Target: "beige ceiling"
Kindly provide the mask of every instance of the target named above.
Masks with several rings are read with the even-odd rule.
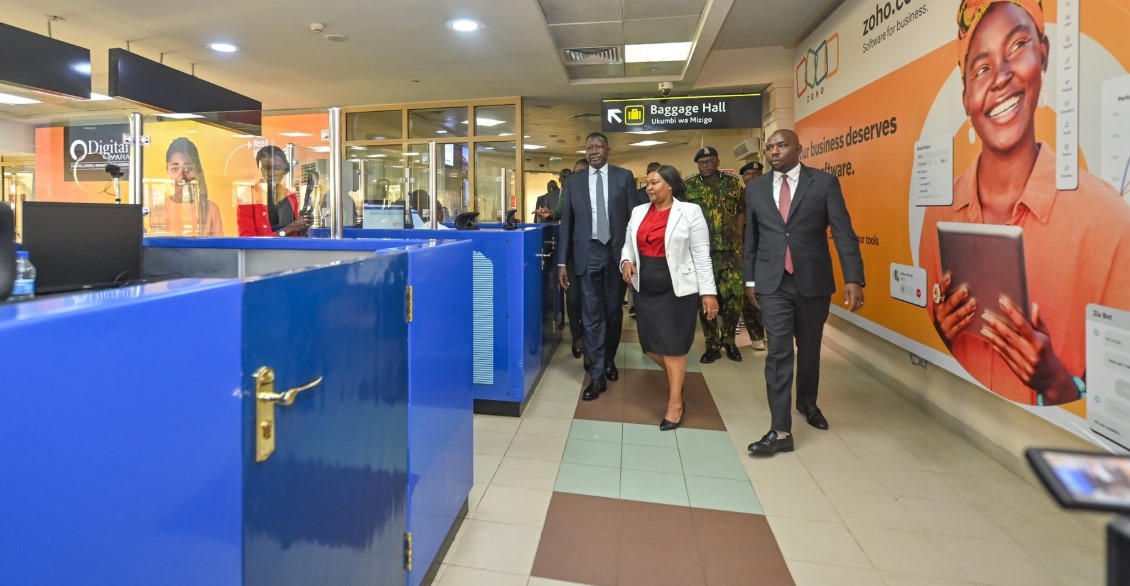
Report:
[[[715,51],[758,50],[795,43],[844,0],[475,0],[337,0],[323,3],[306,0],[196,0],[190,3],[145,0],[0,0],[0,21],[46,35],[48,14],[64,18],[51,24],[55,38],[92,49],[94,92],[106,92],[107,49],[126,46],[132,51],[261,101],[268,110],[520,96],[527,99],[526,133],[554,151],[572,155],[580,145],[575,138],[599,127],[599,120],[570,117],[600,111],[599,98],[655,95],[657,78],[674,81],[676,92],[704,93],[696,77]],[[683,73],[663,65],[645,81],[620,80],[626,71],[591,84],[572,80],[557,47],[606,38],[653,40],[689,30],[695,13],[700,14],[697,44]],[[728,88],[753,92],[772,82],[784,64],[756,62]],[[479,33],[461,34],[446,29],[446,20],[472,16],[486,25]],[[229,41],[242,47],[238,53],[224,56],[204,47],[213,41]],[[46,113],[21,114],[20,107],[0,107],[0,118],[33,120]],[[350,36],[347,42],[329,42],[322,37],[331,32]],[[322,35],[310,31],[312,21],[327,25]]]

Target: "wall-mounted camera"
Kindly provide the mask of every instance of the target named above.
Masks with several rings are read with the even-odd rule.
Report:
[[[658,87],[659,92],[662,97],[669,97],[673,89],[673,82],[659,82]]]

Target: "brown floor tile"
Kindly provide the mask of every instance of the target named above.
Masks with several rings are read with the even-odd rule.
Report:
[[[697,541],[691,509],[687,507],[623,500],[620,509],[620,540],[684,548],[697,548]]]
[[[761,557],[755,552],[743,555],[726,554],[715,552],[700,552],[707,584],[709,586],[747,586],[754,585],[793,586],[794,582],[783,558],[772,560]]]
[[[779,559],[783,558],[769,524],[764,516],[726,511],[705,509],[692,509],[692,516],[700,548],[704,551],[753,551],[771,553]]]
[[[621,541],[619,555],[619,585],[627,586],[705,586],[706,582],[701,559],[696,549],[665,546],[628,541]]]
[[[613,586],[618,584],[619,543],[616,539],[594,535],[553,530],[547,525],[543,530],[532,570],[532,576],[600,586]]]
[[[747,584],[753,583],[791,585],[793,581],[782,554],[765,517],[758,515],[703,509],[692,509],[692,516],[708,583],[712,585]],[[749,576],[757,576],[757,582],[750,582]]]
[[[545,529],[587,534],[611,538],[619,538],[622,500],[559,492],[554,492],[552,497],[544,524]]]
[[[610,383],[608,389],[599,399],[592,401],[579,401],[574,418],[603,421],[633,423],[647,425],[657,425],[665,413],[667,397],[666,390],[666,377],[662,371],[646,369],[620,369],[621,376],[619,381]],[[701,373],[687,373],[684,388],[684,399],[687,413],[681,425],[688,428],[725,431],[725,426]],[[587,377],[581,388],[587,384]]]

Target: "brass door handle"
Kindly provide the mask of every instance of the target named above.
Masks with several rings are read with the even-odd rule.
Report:
[[[322,375],[304,385],[289,389],[281,393],[274,392],[275,373],[271,367],[263,366],[254,373],[256,406],[256,427],[255,431],[256,443],[255,462],[262,462],[267,460],[275,450],[276,438],[275,411],[277,405],[288,406],[294,403],[299,393],[314,388],[323,382]]]
[[[289,389],[281,393],[276,393],[267,391],[259,392],[256,397],[260,400],[273,402],[283,406],[289,406],[294,402],[298,394],[304,391],[309,390],[321,384],[324,377],[320,376],[305,385]]]

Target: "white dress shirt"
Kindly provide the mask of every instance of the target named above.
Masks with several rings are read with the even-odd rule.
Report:
[[[797,164],[785,174],[777,171],[773,171],[773,197],[776,206],[780,209],[780,193],[782,182],[786,180],[789,182],[791,196],[790,201],[795,197],[799,184],[799,178],[801,165]],[[746,281],[746,287],[755,287],[755,281]]]

